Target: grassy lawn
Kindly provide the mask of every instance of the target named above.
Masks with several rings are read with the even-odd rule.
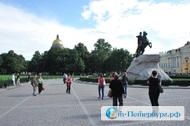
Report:
[[[43,75],[42,77],[45,79],[50,79],[63,78],[63,76],[61,75],[51,75],[53,76],[47,75]],[[1,81],[6,80],[12,80],[12,75],[0,75],[0,80],[3,80]],[[20,77],[21,79],[24,78],[28,78],[28,76],[21,75]],[[16,76],[15,74],[15,80],[16,78],[17,74]],[[32,77],[32,76],[31,75],[31,77]]]
[[[181,81],[190,80],[190,79],[180,78],[176,78],[172,80],[176,80],[180,81],[181,79]]]
[[[11,80],[12,79],[12,75],[0,75],[0,80]]]

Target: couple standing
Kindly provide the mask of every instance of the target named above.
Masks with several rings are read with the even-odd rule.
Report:
[[[43,80],[41,72],[39,75],[39,78],[37,78],[37,74],[34,74],[34,76],[31,81],[31,84],[33,88],[33,95],[36,96],[37,92],[36,94],[37,88],[38,86],[38,91],[40,95],[41,93],[44,89]]]
[[[115,73],[112,75],[113,77],[112,81],[111,79],[110,82],[109,88],[110,88],[112,92],[113,102],[113,106],[117,106],[119,101],[119,106],[123,106],[123,95],[124,93],[124,98],[126,98],[127,92],[127,88],[128,82],[127,73],[126,73],[122,76],[122,80],[119,80],[119,75],[116,73]]]
[[[113,101],[113,106],[117,106],[117,101],[119,101],[119,104],[122,105],[123,105],[123,99],[122,97],[124,93],[124,98],[126,98],[127,92],[127,88],[128,82],[127,73],[126,73],[122,76],[122,80],[120,82],[119,78],[118,80],[119,76],[117,73],[113,73],[110,79],[110,83],[109,87],[112,91]],[[102,74],[101,74],[99,78],[98,79],[98,89],[99,97],[97,98],[101,99],[99,98],[103,99],[104,97],[105,80],[105,79]],[[102,90],[102,98],[101,95],[100,90]]]

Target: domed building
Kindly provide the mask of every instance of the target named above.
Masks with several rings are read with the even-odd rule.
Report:
[[[63,48],[63,44],[61,40],[59,39],[59,35],[57,35],[57,38],[53,41],[51,49],[52,48]]]

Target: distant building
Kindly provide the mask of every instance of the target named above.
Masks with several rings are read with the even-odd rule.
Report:
[[[170,74],[174,73],[177,74],[175,73],[182,74],[186,74],[190,73],[190,42],[188,41],[185,45],[179,48],[170,50],[164,53],[162,52],[158,54],[161,56],[160,63],[161,64],[159,64],[163,71],[164,70],[166,73]]]
[[[61,40],[59,39],[59,35],[57,35],[57,38],[53,41],[51,49],[52,48],[63,48],[63,44]]]

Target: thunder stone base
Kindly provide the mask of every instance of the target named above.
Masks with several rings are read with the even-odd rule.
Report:
[[[160,57],[160,55],[142,55],[133,60],[131,64],[127,70],[128,76],[129,79],[136,80],[146,80],[150,77],[153,70],[155,70],[161,75],[161,79],[164,80],[171,80],[169,81],[173,80],[159,67]]]

